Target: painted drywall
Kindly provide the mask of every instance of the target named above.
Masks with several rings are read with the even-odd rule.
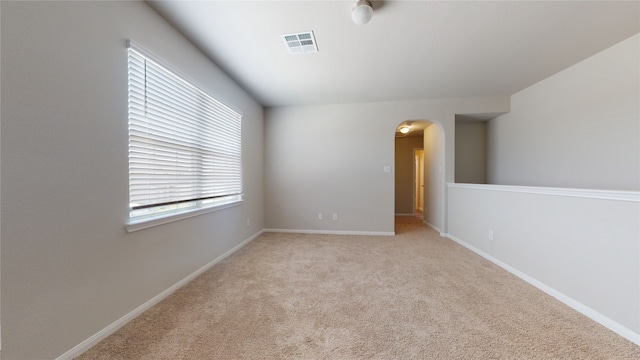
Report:
[[[393,171],[385,174],[384,167],[394,165],[395,129],[400,122],[407,120],[431,120],[438,131],[432,135],[441,139],[434,146],[439,147],[438,186],[432,195],[435,208],[432,224],[445,231],[446,227],[446,181],[453,181],[454,123],[455,113],[487,113],[509,111],[508,97],[406,101],[268,108],[265,112],[265,219],[267,228],[291,230],[389,232],[394,232],[395,192]],[[339,213],[339,221],[318,220],[317,214]]]
[[[622,190],[640,190],[640,66],[640,33],[556,74],[512,96],[511,112],[488,122],[488,182],[493,184]]]
[[[401,215],[414,214],[414,187],[415,183],[414,166],[415,159],[414,156],[414,149],[423,149],[423,136],[411,136],[407,137],[396,137],[395,142],[395,213]]]
[[[640,339],[640,225],[640,207],[637,201],[625,201],[601,199],[598,192],[577,193],[585,196],[576,197],[575,191],[562,195],[539,194],[519,187],[505,191],[494,185],[481,185],[476,188],[453,187],[449,188],[449,234],[456,238],[571,299],[570,303],[578,303],[588,308],[587,314],[630,339]],[[493,240],[489,240],[489,231],[493,231]],[[545,189],[533,188],[538,191]]]
[[[482,184],[486,183],[486,122],[482,121],[462,121],[456,120],[455,135],[455,183],[475,183]]]
[[[436,124],[430,124],[424,131],[423,144],[425,152],[424,167],[425,176],[424,181],[424,194],[425,198],[424,203],[424,221],[432,227],[441,233],[445,232],[445,198],[440,194],[445,185],[445,180],[443,176],[444,168],[444,143],[445,139],[442,129]]]
[[[263,108],[248,95],[143,2],[3,2],[1,6],[1,45],[2,245],[2,357],[9,359],[52,359],[64,353],[259,231],[263,228]],[[125,232],[128,211],[127,114],[127,52],[124,41],[129,37],[204,87],[214,96],[242,113],[242,130],[245,202],[239,206],[132,233]],[[251,227],[246,226],[246,218],[251,218]]]
[[[637,342],[640,337],[640,211],[637,199],[639,183],[640,150],[639,93],[640,35],[636,35],[512,96],[511,112],[489,121],[487,126],[488,180],[492,183],[514,186],[518,192],[504,191],[498,186],[453,184],[448,193],[448,231],[450,236],[483,253],[542,286],[579,310],[624,336]],[[596,190],[571,191],[561,188],[630,190],[632,201],[602,199]],[[542,185],[560,189],[553,195],[537,193]],[[522,185],[535,186],[530,189],[522,189]],[[493,240],[489,240],[489,231],[493,231]]]

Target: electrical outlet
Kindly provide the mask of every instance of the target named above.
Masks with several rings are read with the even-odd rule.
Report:
[[[335,221],[339,220],[338,219],[338,214],[334,213],[332,219]]]
[[[320,213],[318,215],[318,220],[323,220],[323,215],[324,214]]]
[[[493,240],[494,238],[494,234],[493,230],[489,230],[488,235],[488,240]]]
[[[250,218],[247,218],[246,221],[246,227],[250,227],[251,225],[251,223]]]

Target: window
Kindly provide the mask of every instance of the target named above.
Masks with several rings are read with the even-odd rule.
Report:
[[[129,40],[128,53],[128,110],[129,132],[129,177],[130,223],[137,223],[172,215],[241,202],[243,196],[241,156],[241,115],[218,101],[182,77],[170,70],[154,57]]]

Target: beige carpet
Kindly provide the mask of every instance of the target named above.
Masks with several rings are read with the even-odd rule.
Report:
[[[640,348],[450,240],[442,238],[415,218],[403,217],[396,219],[397,236],[393,237],[315,235],[269,233],[261,236],[110,336],[83,355],[82,359],[640,359]]]

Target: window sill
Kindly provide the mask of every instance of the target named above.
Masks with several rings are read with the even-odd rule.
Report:
[[[229,203],[207,207],[189,210],[177,213],[167,214],[154,217],[130,221],[125,227],[127,232],[133,232],[156,226],[165,224],[208,213],[221,210],[240,205],[244,200],[237,200]]]

